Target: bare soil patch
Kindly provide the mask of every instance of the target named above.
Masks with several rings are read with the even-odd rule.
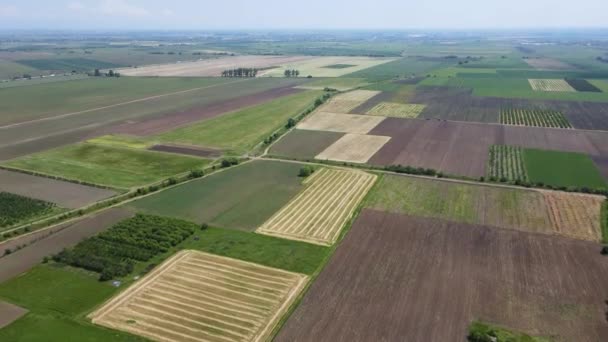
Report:
[[[71,247],[77,244],[84,239],[95,235],[104,230],[109,228],[114,224],[122,220],[134,215],[130,210],[113,208],[102,212],[98,214],[75,221],[66,223],[47,230],[35,232],[0,244],[0,248],[3,252],[6,249],[13,249],[18,246],[26,245],[28,246],[8,255],[0,258],[0,283],[17,276],[27,271],[42,261],[44,257],[58,253],[65,248]]]
[[[605,316],[608,293],[608,265],[600,254],[598,244],[562,238],[400,215],[364,210],[329,262],[277,337],[277,341],[465,341],[468,326],[472,320],[479,319],[537,336],[555,336],[557,341],[594,342],[608,340],[608,324]]]
[[[274,89],[255,94],[239,97],[225,101],[219,101],[203,107],[198,107],[179,112],[175,112],[154,118],[142,118],[136,121],[130,121],[111,128],[105,133],[111,133],[128,134],[140,136],[145,136],[157,134],[165,132],[199,121],[216,117],[222,114],[239,110],[248,107],[257,105],[277,98],[294,94],[303,90],[288,86]]]
[[[158,341],[262,341],[266,340],[279,320],[296,298],[308,280],[307,276],[271,268],[247,262],[196,251],[181,251],[158,267],[154,271],[108,302],[89,316],[93,323],[128,332]]]
[[[375,182],[377,176],[367,173],[358,171],[333,169],[326,168],[317,171],[308,179],[304,190],[277,213],[255,231],[259,233],[323,245],[330,245],[335,243],[344,225],[352,215],[357,206]]]
[[[76,209],[116,195],[115,191],[63,181],[0,169],[0,191],[8,192],[53,203],[63,208]]]
[[[230,56],[221,58],[215,59],[167,64],[149,66],[134,68],[128,68],[116,70],[123,75],[130,76],[166,76],[193,77],[205,77],[203,76],[217,77],[221,76],[221,72],[225,70],[240,68],[238,67],[263,69],[288,63],[293,63],[312,59],[315,57],[301,56]]]
[[[390,137],[369,135],[353,134],[346,134],[322,152],[317,155],[314,159],[324,160],[328,160],[359,163],[365,163],[381,148],[391,139]]]
[[[335,132],[365,134],[371,131],[375,127],[382,122],[386,118],[365,115],[339,114],[320,111],[308,117],[297,126],[298,129]]]
[[[149,148],[149,150],[154,151],[165,152],[185,155],[196,156],[206,158],[211,158],[218,157],[222,155],[222,151],[214,149],[193,146],[173,145],[164,145],[155,145]]]
[[[29,311],[25,309],[6,302],[0,301],[0,329],[2,329],[26,314]]]

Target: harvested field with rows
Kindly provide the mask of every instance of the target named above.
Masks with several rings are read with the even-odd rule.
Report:
[[[424,109],[425,109],[426,105],[416,104],[406,104],[398,103],[382,102],[367,112],[367,114],[381,116],[403,118],[417,118]]]
[[[371,188],[377,177],[368,173],[357,171],[325,168],[315,172],[307,181],[307,186],[303,191],[259,228],[256,232],[269,235],[308,242],[323,245],[330,245],[336,242],[344,225],[352,215],[360,202]]]
[[[517,180],[524,181],[528,181],[528,178],[523,156],[523,149],[515,146],[497,145],[490,146],[490,151],[488,171],[488,177],[497,180],[508,180],[513,181]]]
[[[608,328],[605,317],[608,294],[608,265],[600,254],[599,244],[569,239],[417,217],[364,210],[275,340],[279,342],[304,341],[465,341],[469,324],[475,319],[493,323],[506,328],[537,336],[552,336],[558,341],[596,342],[608,340]]]
[[[275,326],[302,290],[308,280],[306,276],[233,259],[189,250],[180,252],[93,313],[89,315],[93,323],[116,329],[125,331],[157,341],[266,341]]]
[[[341,113],[343,114],[351,112],[354,109],[358,107],[367,101],[380,93],[381,92],[376,91],[366,90],[355,90],[334,97],[327,103],[320,108],[319,111],[335,113]]]
[[[315,157],[315,159],[324,160],[328,160],[357,163],[367,163],[367,161],[391,139],[390,137],[355,134],[346,134]]]
[[[298,129],[307,130],[325,131],[345,133],[350,133],[365,134],[369,132],[381,123],[386,118],[377,116],[346,114],[339,114],[320,111],[308,117],[297,126]]]
[[[57,204],[59,206],[64,208],[73,209],[79,208],[116,195],[115,191],[88,186],[65,181],[55,180],[50,178],[30,175],[28,174],[0,169],[0,191],[4,191]]]
[[[504,124],[515,125],[541,127],[566,128],[573,128],[561,112],[550,110],[545,110],[539,109],[535,110],[521,109],[505,109],[500,111],[500,123]]]
[[[577,92],[569,83],[562,79],[529,79],[530,85],[534,91],[557,92]]]
[[[235,69],[241,67],[256,68],[260,69],[280,66],[287,63],[292,63],[305,60],[313,59],[315,57],[299,56],[230,56],[214,59],[197,61],[147,66],[142,67],[118,69],[117,71],[123,75],[128,76],[161,76],[165,77],[169,76],[180,77],[220,77],[223,70]]]
[[[373,209],[418,216],[438,218],[453,221],[519,230],[529,232],[563,236],[597,242],[601,240],[600,216],[603,198],[599,196],[554,192],[547,194],[543,191],[515,189],[484,185],[480,185],[397,176],[385,175],[380,181],[368,198],[366,207]],[[556,218],[555,208],[559,208],[560,216]]]

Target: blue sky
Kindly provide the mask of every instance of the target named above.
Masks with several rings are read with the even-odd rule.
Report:
[[[304,29],[309,28],[336,29],[359,28],[363,29],[452,28],[462,29],[479,28],[520,28],[581,27],[608,27],[608,0],[430,0],[375,0],[371,1],[317,0],[294,1],[276,0],[172,0],[0,0],[0,29],[166,29],[262,29],[285,28]]]

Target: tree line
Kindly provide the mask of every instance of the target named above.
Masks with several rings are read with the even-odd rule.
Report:
[[[260,69],[254,68],[239,68],[235,69],[231,69],[225,70],[221,73],[222,77],[226,77],[230,78],[237,77],[256,77],[259,70]]]
[[[298,77],[300,75],[300,71],[295,69],[288,69],[284,71],[285,78],[286,77]]]

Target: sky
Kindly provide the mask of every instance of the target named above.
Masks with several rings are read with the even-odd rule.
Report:
[[[0,29],[29,29],[156,30],[253,29],[422,29],[529,28],[567,28],[608,27],[608,0],[431,0],[375,0],[371,1],[317,0],[292,1],[282,0],[73,0],[0,0]]]

